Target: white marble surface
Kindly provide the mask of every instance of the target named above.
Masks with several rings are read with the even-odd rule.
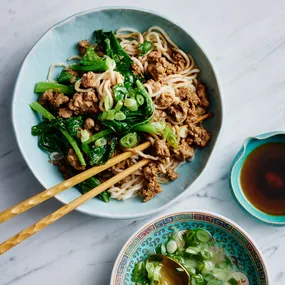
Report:
[[[0,0],[0,192],[0,211],[42,190],[42,186],[36,181],[23,159],[17,147],[10,120],[10,105],[13,85],[22,60],[35,41],[52,25],[70,15],[80,11],[100,6],[119,5],[140,6],[158,11],[177,21],[192,33],[200,42],[216,65],[224,88],[224,98],[226,112],[224,130],[216,155],[203,179],[184,200],[171,207],[168,211],[184,210],[194,208],[202,208],[216,212],[231,218],[249,232],[261,249],[268,264],[268,269],[273,285],[285,285],[285,242],[285,228],[276,228],[260,224],[243,213],[233,200],[229,189],[228,176],[230,165],[243,140],[248,136],[272,130],[282,130],[285,126],[285,98],[284,94],[285,80],[285,2],[281,0],[277,1],[248,0],[230,1],[225,0],[211,1],[184,0],[164,1],[153,0],[133,1],[55,0]],[[26,241],[0,258],[0,285],[52,284],[87,285],[101,285],[108,284],[114,261],[121,247],[132,233],[146,222],[148,218],[141,220],[116,221],[105,219],[95,218],[74,212]],[[0,226],[0,240],[2,241],[61,206],[56,200],[52,200]]]

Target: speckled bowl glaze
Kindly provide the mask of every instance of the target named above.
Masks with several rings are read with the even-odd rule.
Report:
[[[230,175],[230,182],[233,195],[235,199],[241,207],[247,213],[259,220],[263,222],[271,225],[280,226],[285,226],[285,216],[273,216],[261,211],[254,206],[246,197],[243,192],[240,181],[240,177],[241,169],[246,159],[251,152],[261,145],[266,144],[272,142],[278,142],[285,143],[285,132],[278,131],[274,131],[256,136],[257,137],[250,137],[245,140],[242,147],[236,156],[233,162]]]
[[[233,222],[223,216],[213,213],[193,210],[193,211],[170,214],[154,220],[148,223],[138,230],[126,243],[119,254],[113,269],[110,285],[131,285],[131,274],[135,264],[139,261],[144,260],[147,256],[148,252],[160,244],[167,241],[168,236],[176,230],[184,230],[190,228],[202,228],[210,232],[220,246],[224,247],[228,255],[232,257],[237,267],[237,269],[245,274],[248,280],[245,284],[256,285],[269,285],[269,280],[265,263],[260,251],[252,239],[243,229]]]
[[[221,130],[223,113],[220,86],[213,66],[197,41],[178,25],[151,11],[134,8],[125,8],[114,7],[110,8],[102,8],[77,14],[57,24],[47,31],[31,50],[22,64],[14,91],[12,110],[12,119],[19,147],[28,165],[35,176],[44,187],[48,188],[61,182],[63,178],[56,167],[49,163],[47,155],[37,147],[37,137],[31,137],[31,127],[39,123],[40,117],[30,110],[29,104],[39,98],[33,92],[35,83],[46,79],[50,64],[57,62],[64,62],[71,55],[78,53],[76,46],[78,41],[85,39],[93,41],[93,33],[95,29],[115,30],[121,27],[132,27],[143,32],[153,25],[161,26],[178,45],[185,51],[191,53],[201,71],[199,78],[206,84],[211,102],[210,111],[215,112],[215,118],[205,121],[205,126],[213,135],[210,143],[205,149],[198,151],[195,159],[192,163],[188,163],[179,169],[179,179],[163,187],[164,192],[147,203],[142,203],[139,198],[130,199],[125,202],[114,200],[107,204],[97,199],[93,199],[80,206],[78,210],[87,214],[104,217],[121,219],[142,217],[157,212],[174,203],[186,193],[196,182],[207,166],[216,144]],[[77,188],[72,188],[56,196],[57,199],[66,204],[70,202],[81,195]]]

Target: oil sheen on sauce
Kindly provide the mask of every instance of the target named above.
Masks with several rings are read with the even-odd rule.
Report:
[[[272,215],[285,215],[285,143],[269,143],[258,147],[251,153],[250,153],[241,169],[241,174],[240,178],[242,189],[247,199],[257,208],[262,211]]]

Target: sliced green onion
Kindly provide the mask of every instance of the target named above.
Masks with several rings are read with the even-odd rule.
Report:
[[[95,146],[99,147],[103,146],[107,144],[107,142],[106,138],[103,137],[98,139],[95,141]]]
[[[203,260],[211,260],[213,256],[212,257],[212,253],[207,250],[202,250],[200,253],[201,256]]]
[[[123,105],[123,101],[121,100],[119,100],[116,105],[114,109],[116,111],[114,112],[119,112],[121,109]]]
[[[178,249],[182,250],[184,248],[185,244],[185,242],[183,238],[183,233],[180,231],[176,232],[173,236],[173,241],[174,239],[177,244],[178,248]]]
[[[102,121],[106,120],[107,116],[107,112],[102,112],[100,118],[101,122]]]
[[[196,274],[196,269],[193,267],[188,265],[184,265],[184,266],[189,274],[192,275]]]
[[[135,133],[130,133],[126,135],[120,139],[120,146],[124,148],[131,148],[136,145],[138,140],[137,138],[137,134],[134,132]]]
[[[162,255],[166,255],[167,253],[166,248],[164,244],[161,244],[161,253]]]
[[[93,142],[102,137],[105,137],[110,134],[114,132],[110,129],[106,129],[104,130],[103,130],[95,134],[88,139],[85,143],[87,145],[91,143],[92,142]]]
[[[167,244],[166,249],[167,247],[167,252],[170,253],[174,253],[177,249],[178,248],[177,244],[175,240],[170,240]]]
[[[175,149],[179,148],[178,147],[178,142],[175,134],[171,127],[168,125],[167,125],[164,130],[163,132],[163,136],[164,140],[166,140],[168,144],[174,148]]]
[[[166,123],[162,122],[152,122],[152,125],[156,128],[158,132],[162,132],[165,128],[166,127]]]
[[[207,261],[202,261],[198,264],[197,269],[198,271],[203,274],[207,273],[212,270],[213,266],[213,264],[211,262]]]
[[[208,242],[211,238],[210,234],[206,231],[202,229],[198,229],[197,231],[196,229],[196,236],[198,240],[205,243]]]
[[[120,111],[116,113],[115,114],[114,116],[115,120],[122,121],[126,119],[126,115],[122,112]]]
[[[81,135],[81,142],[83,143],[87,141],[89,139],[90,135],[88,131],[86,130],[82,130],[80,131]]]
[[[205,283],[204,284],[204,280],[202,276],[203,275],[198,274],[197,275],[193,275],[191,278],[191,284],[200,285],[204,285]]]
[[[105,110],[108,111],[110,110],[112,106],[111,107],[111,102],[109,96],[106,94],[103,99]]]
[[[144,103],[144,97],[142,95],[138,94],[137,96],[136,94],[136,100],[139,105],[143,105]]]
[[[189,246],[188,248],[187,246],[186,252],[192,255],[198,255],[200,252],[201,251],[199,247],[197,247]]]
[[[67,94],[69,95],[74,94],[74,90],[72,87],[65,85],[52,82],[40,82],[36,84],[34,92],[37,93],[43,93],[48,90],[56,91],[62,93]]]
[[[115,118],[115,111],[114,110],[110,110],[105,113],[107,113],[106,120],[108,120],[113,121]]]
[[[138,105],[136,100],[131,98],[127,98],[129,99],[125,99],[124,102],[124,106],[129,109],[129,110],[134,111],[138,110]]]

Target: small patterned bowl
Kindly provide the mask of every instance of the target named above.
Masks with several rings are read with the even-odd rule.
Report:
[[[137,262],[146,258],[148,252],[162,242],[166,242],[169,235],[174,232],[174,228],[180,230],[184,230],[188,228],[202,228],[209,231],[213,236],[219,245],[224,247],[228,255],[232,256],[238,269],[245,274],[246,285],[269,285],[269,280],[265,263],[260,251],[253,241],[243,229],[233,222],[228,219],[217,214],[201,211],[190,211],[171,214],[154,220],[145,225],[134,234],[127,242],[119,254],[114,266],[111,278],[110,285],[132,285],[131,274],[134,267]]]
[[[285,216],[274,216],[261,211],[254,206],[246,197],[243,192],[240,181],[240,177],[241,169],[246,159],[251,152],[261,145],[274,142],[278,142],[285,143],[285,132],[277,131],[266,133],[254,137],[250,137],[245,140],[242,147],[234,159],[231,171],[230,178],[230,182],[233,196],[242,209],[249,214],[259,220],[265,223],[276,226],[285,226]]]

